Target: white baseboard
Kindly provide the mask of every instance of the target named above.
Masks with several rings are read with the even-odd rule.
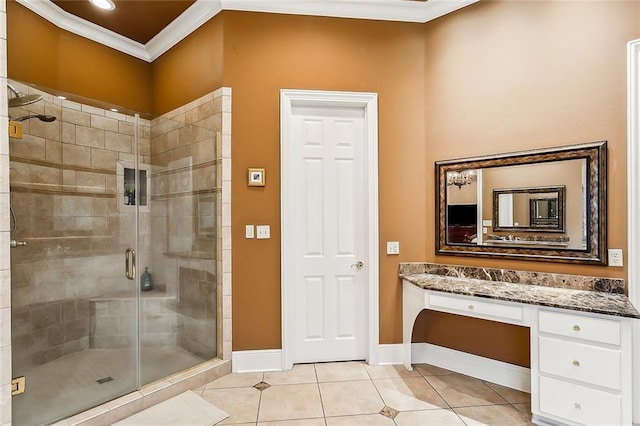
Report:
[[[502,385],[530,393],[531,384],[530,369],[451,349],[426,343],[412,343],[412,364],[429,364]],[[388,344],[379,346],[378,359],[380,365],[402,364],[402,344]]]
[[[380,344],[378,347],[378,365],[393,365],[402,364],[403,354],[402,348],[402,344]]]
[[[232,372],[237,373],[272,371],[282,371],[282,349],[274,349],[271,350],[232,351]]]
[[[505,386],[527,392],[531,392],[531,376],[530,369],[523,367],[483,357],[447,348],[426,343],[413,343],[412,348],[412,363],[426,363]]]
[[[455,350],[426,343],[412,343],[412,364],[429,364],[519,390],[530,392],[531,384],[530,369]],[[232,372],[242,372],[282,371],[282,349],[276,349],[268,350],[236,351],[232,352]],[[380,344],[378,351],[378,365],[389,365],[402,364],[402,344]]]

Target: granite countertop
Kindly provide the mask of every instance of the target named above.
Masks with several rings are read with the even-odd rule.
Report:
[[[543,306],[632,318],[640,318],[640,314],[627,297],[623,294],[542,286],[527,284],[492,281],[474,278],[458,277],[424,273],[400,273],[401,278],[423,289],[448,293]]]

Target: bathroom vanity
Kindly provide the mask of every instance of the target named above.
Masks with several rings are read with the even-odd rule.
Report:
[[[534,423],[575,425],[590,424],[632,425],[632,378],[631,373],[632,355],[631,336],[632,320],[640,318],[640,314],[623,293],[624,280],[455,266],[424,263],[400,264],[403,292],[403,361],[406,368],[411,369],[411,341],[413,326],[420,311],[427,309],[522,326],[530,327],[531,389],[531,409]]]

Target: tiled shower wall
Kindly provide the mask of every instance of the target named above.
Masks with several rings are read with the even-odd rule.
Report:
[[[11,370],[11,305],[10,294],[11,290],[10,273],[9,243],[10,239],[9,232],[9,143],[8,132],[2,131],[0,135],[0,426],[7,426],[11,424],[11,398],[10,394]],[[5,88],[7,83],[6,26],[6,0],[0,0],[0,83]],[[8,123],[7,90],[0,90],[0,128],[7,129]]]
[[[223,344],[215,335],[224,335],[215,315],[222,307],[223,297],[222,236],[223,231],[230,238],[228,226],[223,229],[222,214],[224,184],[229,185],[230,181],[222,176],[222,144],[229,143],[230,117],[230,89],[219,89],[152,121],[151,162],[152,223],[151,264],[155,266],[159,282],[166,283],[166,293],[177,297],[178,327],[178,346],[204,358],[223,355]],[[211,324],[217,332],[212,334]]]

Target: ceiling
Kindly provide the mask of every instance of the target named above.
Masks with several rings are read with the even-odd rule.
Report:
[[[53,0],[53,3],[64,11],[142,44],[146,44],[193,4],[196,0],[114,0],[116,7],[113,11],[104,11],[93,6],[89,1],[67,0]]]
[[[232,10],[322,16],[409,22],[426,22],[474,3],[479,0],[198,0],[113,0],[117,7],[112,11],[103,11],[95,8],[86,0],[15,0],[19,3],[61,28],[146,61],[151,62],[221,11]]]

